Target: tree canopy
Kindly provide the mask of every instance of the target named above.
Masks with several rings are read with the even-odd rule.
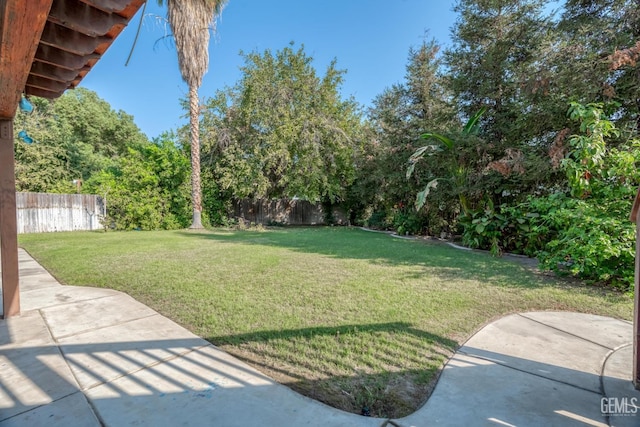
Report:
[[[354,161],[362,143],[362,119],[353,100],[342,100],[339,90],[344,74],[334,61],[328,65],[323,75],[318,75],[312,63],[313,59],[304,52],[304,47],[295,48],[293,44],[276,52],[271,51],[242,53],[244,64],[241,68],[242,76],[235,86],[220,91],[205,102],[202,126],[208,161],[221,188],[229,191],[237,198],[265,198],[298,197],[313,201],[324,199],[335,201],[344,199],[346,189],[355,177]]]
[[[72,180],[87,180],[95,173],[113,164],[114,160],[125,154],[128,146],[145,143],[147,139],[134,123],[133,117],[122,111],[114,111],[109,104],[100,98],[96,93],[83,88],[78,88],[65,94],[53,102],[44,99],[34,98],[35,110],[30,116],[20,111],[15,120],[16,131],[16,184],[18,191],[55,192],[76,190]],[[30,139],[30,143],[25,141],[19,134],[23,131]]]

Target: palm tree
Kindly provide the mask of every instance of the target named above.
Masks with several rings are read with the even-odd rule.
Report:
[[[208,49],[210,37],[209,29],[215,30],[215,21],[228,0],[158,0],[159,5],[167,5],[168,12],[167,16],[175,41],[179,67],[183,79],[187,84],[189,88],[191,159],[192,172],[191,176],[193,213],[191,228],[204,228],[201,221],[202,203],[200,176],[200,156],[199,123],[200,106],[198,92],[203,76],[207,72],[209,62]]]

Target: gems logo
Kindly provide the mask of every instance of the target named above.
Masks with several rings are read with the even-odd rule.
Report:
[[[610,416],[632,416],[640,412],[640,406],[638,406],[638,398],[635,397],[631,398],[623,397],[625,398],[610,397],[610,398],[601,398],[601,413]]]

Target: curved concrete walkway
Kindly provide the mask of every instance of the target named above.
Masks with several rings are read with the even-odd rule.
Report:
[[[418,412],[399,420],[369,418],[339,411],[297,394],[237,360],[125,294],[111,290],[62,286],[24,251],[20,252],[22,316],[0,321],[0,426],[124,426],[129,425],[304,426],[503,426],[640,425],[640,393],[631,386],[631,324],[625,321],[574,313],[539,312],[510,315],[489,324],[471,338],[448,363],[430,399]]]

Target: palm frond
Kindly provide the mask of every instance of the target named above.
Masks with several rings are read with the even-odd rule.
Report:
[[[436,188],[440,178],[436,178],[428,183],[422,191],[417,194],[416,198],[415,207],[418,212],[423,206],[424,206],[426,202],[426,198],[427,198],[431,190]]]
[[[475,113],[469,120],[465,125],[463,129],[463,133],[470,135],[476,135],[479,130],[479,120],[486,111],[486,107],[483,107]]]
[[[227,0],[158,0],[159,4],[166,4],[168,11],[167,17],[172,30],[176,46],[180,71],[183,78],[189,86],[200,86],[204,75],[207,71],[209,62],[208,49],[210,37],[210,30],[215,30],[216,19],[226,4]]]
[[[455,143],[453,140],[443,135],[435,133],[425,133],[420,135],[420,138],[425,139],[435,138],[436,139],[443,143],[447,148],[451,149],[454,147]]]

